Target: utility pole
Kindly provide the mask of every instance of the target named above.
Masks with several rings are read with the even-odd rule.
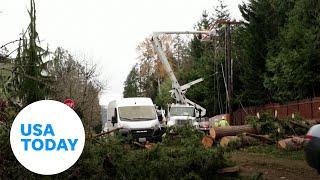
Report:
[[[231,48],[232,41],[231,40],[231,25],[237,25],[243,23],[238,21],[232,20],[217,20],[216,24],[223,24],[227,25],[225,27],[225,75],[227,82],[227,95],[226,93],[227,99],[227,111],[230,116],[230,123],[233,124],[236,122],[233,122],[233,118],[232,114],[233,114],[231,103],[231,101],[233,93],[233,64]]]

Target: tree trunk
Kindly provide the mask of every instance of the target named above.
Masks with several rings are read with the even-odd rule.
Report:
[[[244,133],[244,135],[252,137],[258,139],[264,143],[270,144],[274,144],[275,143],[274,140],[271,139],[269,135],[260,135],[249,133]]]
[[[121,129],[123,128],[115,128],[115,129],[105,132],[104,132],[97,134],[94,136],[92,137],[94,138],[106,135],[108,135]]]
[[[214,140],[216,137],[216,133],[214,129],[215,128],[211,128],[209,131],[209,133],[210,137]]]
[[[236,173],[240,171],[240,166],[234,166],[232,167],[228,167],[221,169],[217,171],[219,174],[228,173]]]
[[[224,136],[220,141],[220,146],[222,147],[226,147],[232,145],[236,148],[244,147],[246,146],[250,146],[258,143],[257,139],[254,138],[249,136]]]
[[[224,136],[220,141],[220,146],[222,147],[226,147],[230,145],[232,144],[230,143],[237,144],[240,142],[241,142],[241,138],[237,136]]]
[[[210,136],[215,138],[221,138],[225,136],[235,136],[244,133],[255,133],[256,131],[254,127],[250,125],[240,125],[238,126],[233,126],[219,127],[215,127],[210,129]]]
[[[292,137],[294,138],[290,138],[279,140],[277,144],[278,144],[278,148],[286,150],[299,150],[303,148],[305,143],[305,142],[304,138],[298,137]]]
[[[202,139],[202,143],[205,148],[206,149],[212,147],[213,143],[214,143],[214,138],[213,140],[211,136],[204,136]]]
[[[307,130],[311,128],[311,126],[304,124],[302,123],[304,122],[298,122],[290,120],[289,122],[293,125],[298,127],[307,129]]]

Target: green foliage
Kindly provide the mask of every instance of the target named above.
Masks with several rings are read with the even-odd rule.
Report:
[[[68,178],[77,179],[215,179],[223,176],[216,174],[217,170],[230,165],[230,162],[225,158],[222,150],[218,148],[205,149],[201,143],[201,139],[204,133],[189,127],[173,129],[180,137],[171,140],[168,134],[162,143],[157,143],[152,150],[142,149],[132,144],[128,144],[124,138],[118,135],[114,136],[103,137],[95,139],[87,138],[84,150],[79,160],[68,170],[51,178],[62,179]],[[16,178],[22,174],[30,179],[43,178],[24,169],[20,164],[15,161],[8,161],[3,178]],[[12,152],[8,152],[8,156],[4,158],[11,157],[14,159]],[[6,136],[10,135],[6,132]],[[8,139],[6,139],[8,144]]]
[[[201,41],[202,36],[195,36],[191,41],[189,46],[190,50],[190,58],[192,66],[191,69],[189,66],[187,70],[182,70],[179,75],[181,82],[186,83],[199,78],[204,78],[204,81],[196,85],[189,89],[187,93],[187,97],[193,101],[201,105],[207,109],[207,116],[212,116],[216,114],[220,114],[225,113],[226,97],[225,92],[226,92],[224,83],[223,74],[225,72],[224,65],[225,61],[224,48],[224,37],[225,27],[221,25],[214,26],[215,20],[220,19],[230,19],[228,10],[226,5],[224,5],[222,1],[218,1],[221,3],[215,9],[215,14],[209,16],[207,12],[204,12],[201,19],[197,24],[196,30],[207,30],[212,27],[216,30],[218,37],[212,41],[206,42]]]
[[[295,121],[299,123],[303,123],[300,121],[302,120],[301,116],[297,115],[294,120],[290,117],[289,117],[282,119],[275,118],[271,113],[267,112],[264,112],[260,113],[260,119],[255,116],[251,116],[247,117],[246,121],[250,124],[255,128],[256,128],[260,135],[261,134],[266,134],[271,136],[274,140],[278,140],[284,138],[289,135],[305,135],[307,130],[303,128],[295,126],[294,126],[289,122],[291,121]]]
[[[252,116],[247,118],[247,122],[250,124],[259,131],[260,134],[268,134],[277,135],[280,133],[280,129],[281,127],[278,121],[271,114],[267,112],[264,112],[260,114],[260,118],[255,117],[257,116]]]
[[[22,34],[21,40],[19,42],[19,46],[17,50],[17,56],[14,61],[13,74],[9,84],[12,86],[6,88],[11,90],[7,95],[9,100],[13,103],[23,107],[28,105],[36,101],[45,99],[48,94],[49,88],[47,85],[50,81],[48,77],[46,77],[41,74],[45,69],[43,65],[42,57],[48,54],[48,51],[43,49],[39,46],[39,39],[38,34],[36,30],[36,15],[35,4],[34,0],[30,0],[30,9],[29,11],[30,23],[26,32]]]
[[[6,115],[5,120],[0,121],[0,179],[20,179],[23,177],[25,178],[34,176],[36,175],[32,174],[19,163],[16,159],[12,152],[10,142],[10,128],[13,121],[18,112],[18,110],[12,107],[7,107],[3,109],[1,113],[3,113]]]
[[[304,150],[290,151],[285,151],[281,149],[277,148],[277,146],[273,145],[275,144],[269,145],[263,144],[265,145],[252,146],[241,149],[240,150],[241,152],[250,153],[255,153],[263,155],[268,157],[269,156],[275,157],[278,158],[283,158],[293,160],[291,159],[298,160],[304,160],[305,158]],[[234,152],[235,154],[238,152]]]
[[[274,99],[280,102],[286,102],[320,95],[320,52],[320,42],[319,44],[320,33],[319,29],[320,23],[319,13],[320,9],[320,3],[316,0],[307,1],[297,0],[294,5],[293,9],[288,13],[289,17],[286,25],[282,27],[278,37],[270,47],[275,49],[273,51],[269,51],[267,63],[268,71],[265,82],[266,87],[270,89],[274,95]]]
[[[159,94],[157,96],[155,100],[155,103],[159,106],[164,108],[165,109],[167,108],[167,104],[173,103],[173,98],[171,96],[170,92],[169,92],[172,88],[171,81],[167,78],[166,78],[162,85],[161,85]]]
[[[138,86],[139,78],[137,70],[137,65],[135,65],[131,70],[128,76],[127,77],[126,81],[124,83],[124,90],[123,95],[125,98],[130,97],[139,97],[139,88]]]
[[[240,73],[240,78],[241,86],[236,91],[238,98],[246,105],[252,105],[263,104],[272,101],[284,103],[293,100],[297,100],[312,97],[319,96],[320,81],[319,74],[320,65],[319,58],[319,2],[315,0],[311,1],[296,0],[274,1],[275,0],[257,1],[253,0],[246,4],[242,4],[239,8],[245,20],[245,25],[238,29],[237,36],[237,44],[241,46],[239,50],[239,59],[242,65]]]
[[[265,1],[260,0],[258,1],[251,0],[248,4],[243,3],[239,8],[243,17],[246,21],[245,26],[238,29],[239,33],[237,40],[241,48],[239,49],[241,57],[240,58],[242,64],[240,78],[242,86],[237,93],[245,105],[252,105],[263,104],[272,98],[272,96],[264,85],[264,74],[266,71],[266,59],[269,48],[269,42],[277,38],[280,29],[285,23],[287,18],[286,11],[290,10],[292,4],[292,0],[280,1],[267,0]]]

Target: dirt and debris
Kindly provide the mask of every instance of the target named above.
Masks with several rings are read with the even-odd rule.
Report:
[[[253,179],[276,179],[305,180],[309,180],[320,179],[320,174],[319,176],[316,170],[308,166],[304,159],[304,154],[303,150],[297,151],[283,151],[276,148],[276,146],[271,145],[267,145],[263,146],[261,145],[238,150],[230,153],[230,159],[240,166],[240,176],[244,178]]]

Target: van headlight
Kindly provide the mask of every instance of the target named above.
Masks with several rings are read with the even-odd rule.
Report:
[[[126,124],[121,124],[119,123],[118,127],[121,128],[125,129],[129,129],[128,125]]]
[[[169,121],[168,121],[167,125],[170,127],[174,125],[176,123],[172,120],[171,120]]]
[[[193,126],[197,128],[199,128],[199,123],[197,122],[193,122]]]
[[[156,130],[160,128],[160,125],[157,123],[153,125],[153,129]]]

